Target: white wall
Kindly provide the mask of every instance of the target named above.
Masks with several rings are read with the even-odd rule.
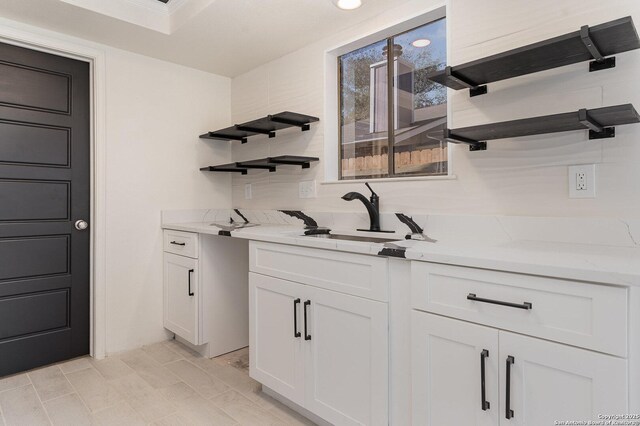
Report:
[[[488,151],[470,153],[465,146],[452,146],[453,170],[458,179],[402,182],[380,182],[375,184],[384,211],[399,210],[440,214],[495,214],[502,215],[640,217],[640,197],[637,189],[640,178],[640,125],[618,126],[616,139],[588,141],[585,131],[490,142]],[[588,74],[586,62],[488,86],[490,94],[470,99],[465,92],[452,92],[450,128],[630,102],[640,109],[640,50],[617,55],[616,69]],[[450,63],[454,65],[579,29],[584,24],[594,25],[631,14],[640,26],[640,2],[632,0],[562,0],[521,1],[505,0],[449,0],[448,5],[448,24],[450,32]],[[439,5],[435,0],[413,0],[376,18],[236,77],[232,82],[232,120],[238,122],[286,109],[318,116],[324,121],[324,60],[326,51],[424,12]],[[248,176],[233,176],[233,200],[236,207],[361,211],[362,206],[340,200],[340,195],[353,190],[367,191],[362,184],[318,185],[318,199],[298,200],[298,181],[311,179],[324,180],[324,168],[321,163],[306,171],[283,167],[275,173],[251,170]],[[285,131],[275,139],[255,135],[245,146],[233,142],[234,161],[287,153],[318,156],[324,162],[324,127],[320,124],[303,134],[294,130]],[[573,200],[568,199],[567,164],[597,163],[597,199]],[[253,183],[253,200],[244,200],[244,183]]]
[[[160,211],[164,209],[207,208],[231,208],[230,178],[224,175],[199,172],[199,167],[229,161],[229,145],[199,139],[197,135],[230,123],[230,79],[111,48],[106,48],[107,123],[107,277],[107,353],[117,352],[165,339],[167,335],[162,326],[162,232],[160,228]]]

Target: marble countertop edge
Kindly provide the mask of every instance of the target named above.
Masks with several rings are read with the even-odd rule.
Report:
[[[411,240],[402,240],[389,244],[325,239],[305,237],[301,226],[289,225],[263,225],[230,231],[232,237],[250,240],[269,242],[371,255],[378,255],[384,247],[404,249],[406,260],[412,260],[517,273],[623,286],[640,286],[640,249],[560,243],[546,243],[526,241],[518,241],[497,245],[449,241],[433,243]],[[161,228],[217,236],[222,229],[207,222],[164,224]],[[404,238],[398,234],[398,238]]]

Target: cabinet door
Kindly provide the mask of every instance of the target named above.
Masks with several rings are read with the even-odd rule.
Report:
[[[626,360],[586,350],[500,331],[500,382],[502,409],[500,424],[506,426],[525,425],[529,426],[552,425],[556,421],[576,420],[581,421],[598,420],[598,415],[627,413],[627,369]],[[508,365],[508,358],[513,362]]]
[[[306,340],[305,353],[305,408],[331,423],[338,425],[388,425],[388,385],[389,381],[388,336],[388,309],[385,303],[316,288],[308,287],[309,296],[303,302],[303,318],[306,310],[306,334],[303,326],[303,336]]]
[[[301,303],[304,296],[305,286],[291,282],[254,273],[249,273],[250,367],[251,377],[297,404],[304,405],[304,362],[302,348],[303,343],[302,330],[303,324]]]
[[[499,405],[498,370],[499,364],[498,331],[490,328],[430,314],[412,311],[412,322],[412,424],[418,426],[495,426],[499,424]]]
[[[200,337],[199,281],[198,260],[169,253],[164,253],[164,327],[193,344],[197,345],[202,344]]]

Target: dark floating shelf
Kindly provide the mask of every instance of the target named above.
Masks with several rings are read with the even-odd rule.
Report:
[[[447,67],[443,70],[430,74],[427,78],[456,90],[470,89],[470,97],[487,93],[486,84],[576,63],[593,60],[589,66],[589,72],[615,67],[615,57],[608,56],[623,52],[640,48],[640,41],[631,17],[626,17],[591,27],[585,25],[580,30],[460,65]]]
[[[286,111],[278,114],[265,116],[261,118],[215,131],[205,133],[199,137],[203,139],[230,140],[238,140],[242,143],[246,143],[248,137],[260,134],[264,134],[272,138],[276,136],[276,131],[292,127],[299,127],[302,131],[306,131],[310,129],[310,123],[319,121],[319,118],[293,112]]]
[[[631,103],[621,105],[591,109],[580,109],[579,111],[501,122],[455,129],[445,129],[445,136],[450,142],[468,144],[471,151],[486,150],[486,141],[491,140],[579,130],[589,130],[589,139],[598,139],[615,137],[615,126],[636,123],[640,123],[640,117]]]
[[[249,169],[260,169],[269,170],[269,172],[275,172],[277,167],[281,165],[290,165],[301,166],[303,169],[310,168],[310,163],[319,161],[319,158],[315,157],[296,156],[286,155],[285,156],[269,157],[261,159],[233,163],[215,166],[210,166],[199,169],[202,171],[223,172],[230,172],[241,173],[242,175],[246,175]]]
[[[268,161],[274,164],[281,165],[298,165],[305,169],[310,168],[310,163],[313,162],[319,161],[319,158],[315,157],[293,156],[289,156],[269,157]]]
[[[215,166],[208,166],[200,169],[201,171],[222,172],[231,172],[240,173],[243,175],[247,175],[247,169],[238,167],[236,163],[232,163],[228,164]]]

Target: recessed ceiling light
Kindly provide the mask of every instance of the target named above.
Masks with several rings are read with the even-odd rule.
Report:
[[[426,47],[431,44],[431,41],[427,39],[418,39],[414,41],[413,40],[412,45],[417,48],[421,48]]]
[[[345,10],[351,10],[359,8],[362,4],[362,0],[337,0],[333,3],[339,8]]]

